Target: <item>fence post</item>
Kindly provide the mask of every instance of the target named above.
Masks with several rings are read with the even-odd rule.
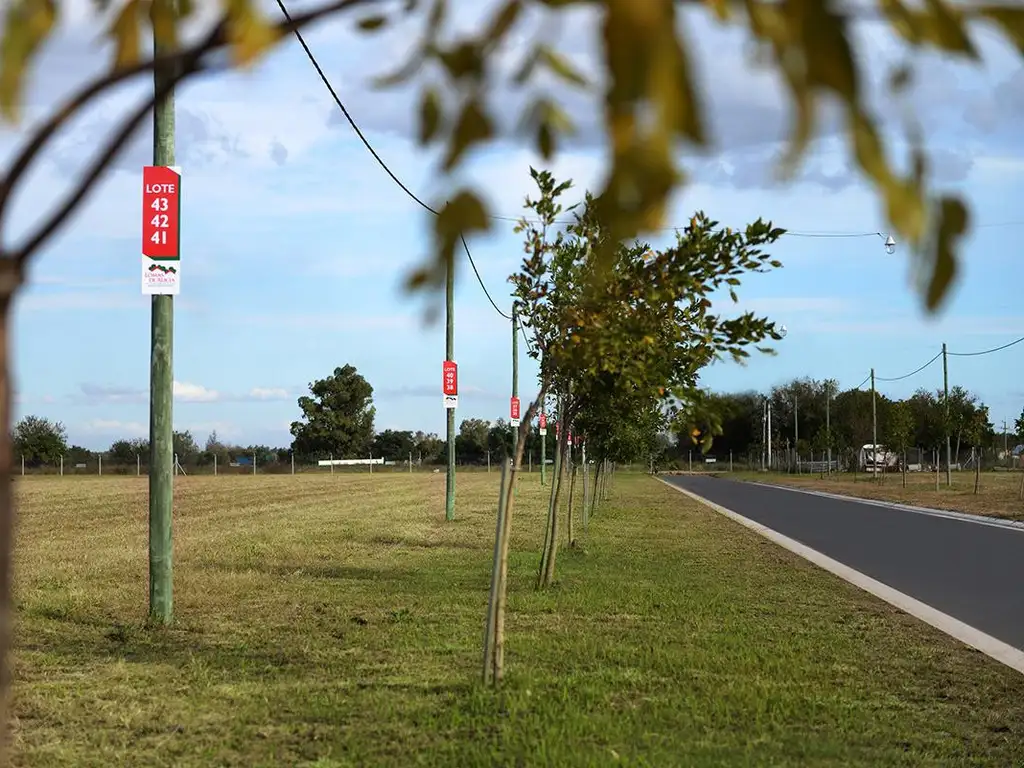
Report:
[[[294,450],[290,451],[291,473],[293,476],[295,473],[295,471]]]
[[[729,470],[731,474],[733,471],[733,454],[732,450],[730,450],[729,455]]]
[[[329,453],[330,467],[330,472],[333,476],[334,472],[333,455],[333,453],[332,452],[330,455]]]
[[[215,477],[218,473],[218,458],[216,453],[214,453],[213,458],[213,471]]]
[[[60,476],[64,476],[64,457],[65,456],[61,455],[60,460]]]
[[[25,458],[23,453],[21,456],[21,475],[24,476],[25,474]]]
[[[137,459],[137,477],[141,475],[141,458],[140,454],[137,453],[136,457]]]
[[[255,477],[257,470],[257,457],[255,453],[253,455],[253,474]]]
[[[409,455],[409,472],[412,473],[413,471],[413,466],[412,453],[410,450]]]
[[[98,461],[98,475],[102,476],[102,454],[97,453]]]
[[[692,472],[692,450],[691,450],[689,451],[688,452],[688,470],[691,474]]]

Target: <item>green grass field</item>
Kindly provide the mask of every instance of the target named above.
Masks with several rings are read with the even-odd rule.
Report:
[[[829,576],[646,476],[618,476],[581,549],[560,556],[560,582],[545,594],[532,589],[541,544],[544,493],[535,473],[522,479],[513,531],[505,687],[497,694],[478,685],[498,474],[460,476],[456,522],[443,522],[444,475],[181,478],[176,485],[176,627],[146,630],[146,481],[133,478],[30,478],[19,484],[14,762],[20,766],[659,766],[1014,766],[1024,762],[1024,677]]]

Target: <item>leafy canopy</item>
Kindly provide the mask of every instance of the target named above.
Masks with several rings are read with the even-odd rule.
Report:
[[[590,440],[613,439],[613,425],[630,426],[647,422],[656,428],[667,415],[658,404],[675,401],[670,411],[684,411],[702,398],[697,386],[699,370],[725,354],[739,361],[748,356],[747,346],[780,336],[768,319],[746,312],[730,318],[712,310],[711,294],[725,287],[735,303],[741,274],[782,266],[761,249],[783,233],[759,220],[741,232],[722,227],[699,212],[669,247],[656,251],[643,242],[614,244],[615,259],[598,281],[599,253],[608,232],[595,199],[589,195],[565,231],[554,230],[556,218],[563,212],[558,198],[572,187],[570,182],[557,182],[549,171],[530,170],[539,195],[525,201],[537,220],[522,219],[516,229],[524,234],[525,256],[520,271],[510,277],[523,323],[533,337],[529,354],[539,360],[542,391],[561,397],[567,424],[584,423]]]
[[[503,138],[493,114],[495,86],[500,80],[530,92],[520,123],[546,161],[556,156],[561,140],[574,130],[572,119],[538,81],[544,76],[601,98],[608,149],[604,185],[591,202],[606,231],[596,251],[601,268],[610,269],[618,258],[617,245],[665,225],[670,197],[686,181],[680,150],[711,146],[703,94],[710,84],[698,82],[688,38],[693,12],[713,14],[721,23],[747,28],[760,46],[765,64],[780,73],[788,91],[794,126],[780,172],[789,176],[797,167],[814,134],[819,104],[827,100],[842,106],[848,148],[883,203],[895,232],[913,247],[925,306],[936,310],[956,276],[958,243],[969,227],[969,211],[961,198],[933,191],[921,129],[908,119],[909,158],[895,158],[871,110],[852,32],[859,15],[886,22],[911,51],[937,51],[966,61],[979,61],[971,23],[978,20],[995,27],[1024,54],[1024,8],[1018,4],[885,1],[857,4],[763,0],[595,0],[585,3],[597,13],[597,71],[584,71],[555,49],[550,31],[583,0],[502,0],[479,28],[451,35],[450,1],[334,0],[285,22],[272,24],[251,0],[221,0],[222,17],[209,32],[174,55],[177,82],[220,65],[210,52],[227,49],[236,65],[251,65],[288,32],[335,12],[353,15],[356,28],[370,35],[408,27],[409,18],[422,18],[423,35],[410,46],[408,59],[375,81],[381,89],[419,85],[418,134],[421,145],[441,147],[441,174],[455,179],[468,152]],[[130,0],[116,6],[108,0],[95,0],[95,12],[114,44],[111,72],[61,106],[37,136],[44,146],[64,123],[112,88],[154,68],[141,40],[156,32],[168,50],[176,48],[183,24],[197,15],[194,0]],[[70,0],[12,0],[7,6],[0,49],[0,111],[8,120],[16,118],[31,64],[53,31]],[[446,203],[435,210],[435,258],[410,278],[410,286],[440,286],[463,235],[490,228],[489,210],[479,194],[464,186],[445,193]],[[126,118],[126,127],[98,149],[92,170],[21,249],[2,248],[19,263],[38,251],[82,201],[147,112],[144,108]],[[41,150],[32,142],[15,162],[0,194],[0,219],[11,190]],[[903,64],[892,67],[890,86],[897,96],[914,78],[913,68]],[[509,70],[508,51],[524,38],[529,42]]]
[[[324,456],[331,454],[336,458],[358,458],[367,457],[373,443],[375,409],[372,404],[373,388],[354,366],[347,365],[335,369],[331,376],[312,382],[309,386],[310,394],[297,399],[303,417],[292,423],[290,431],[294,438],[292,448],[296,455],[302,457]]]
[[[21,419],[14,427],[12,436],[13,450],[16,457],[24,457],[26,465],[33,467],[43,464],[56,464],[68,450],[66,429],[62,423],[29,414]]]

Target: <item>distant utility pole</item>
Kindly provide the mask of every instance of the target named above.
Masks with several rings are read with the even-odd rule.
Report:
[[[1006,420],[1003,420],[1004,451],[1004,461],[1009,468],[1008,451],[1008,439],[1007,424]]]
[[[944,427],[946,454],[946,477],[947,487],[951,487],[951,444],[949,418],[950,420],[949,403],[948,368],[947,345],[943,343],[942,348],[943,370],[944,410]]]
[[[799,438],[798,419],[798,398],[795,393],[793,397],[794,407],[794,449],[796,460],[796,470],[799,475],[800,469],[800,460],[798,442]]]
[[[173,295],[152,295],[151,303],[150,414],[149,434],[150,444],[149,483],[149,619],[160,624],[169,624],[173,618],[173,567],[172,526],[174,461],[173,430]],[[155,103],[153,117],[153,161],[155,166],[173,166],[175,162],[175,117],[174,92],[171,88],[166,96]],[[154,68],[154,87],[158,92],[175,76],[174,66],[159,65]],[[158,56],[174,50],[174,40],[166,40],[157,31],[162,25],[154,25],[154,54]],[[173,12],[177,12],[177,3],[172,3]]]
[[[826,401],[826,432],[827,454],[827,474],[831,474],[831,460],[832,456],[831,447],[830,416],[830,410],[831,388],[830,384],[826,383],[825,387]]]
[[[877,476],[878,469],[877,464],[877,423],[876,400],[875,377],[875,371],[872,367],[870,373],[871,384],[872,406],[872,450],[873,470]]]
[[[455,408],[447,408],[446,414],[447,465],[446,470],[446,499],[445,516],[448,521],[454,520],[455,508]],[[446,361],[454,361],[454,257],[448,263],[446,277]]]
[[[512,398],[518,398],[518,320],[516,303],[513,301],[511,315],[512,341]],[[512,449],[513,461],[517,453],[519,434],[519,428],[514,426],[512,433]]]
[[[772,468],[772,427],[771,423],[772,413],[772,402],[769,396],[767,400],[767,443],[768,465],[769,472]]]

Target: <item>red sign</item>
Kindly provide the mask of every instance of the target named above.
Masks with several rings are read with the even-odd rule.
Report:
[[[559,422],[555,422],[555,430],[556,442],[559,438],[560,432],[560,426]]]
[[[453,361],[446,360],[443,364],[443,394],[447,396],[453,396],[458,394],[458,387],[457,382],[458,378],[457,371],[457,364]]]
[[[171,167],[161,166],[146,166],[143,170],[142,247],[142,255],[155,259],[180,259],[179,241],[180,227],[180,201],[181,179],[180,173]]]
[[[573,446],[573,437],[571,431],[567,432],[567,444],[571,446],[572,444]]]
[[[547,425],[546,415],[542,412],[539,416],[539,429],[546,429]]]
[[[511,397],[510,402],[510,418],[515,421],[520,420],[520,401],[518,397]]]

